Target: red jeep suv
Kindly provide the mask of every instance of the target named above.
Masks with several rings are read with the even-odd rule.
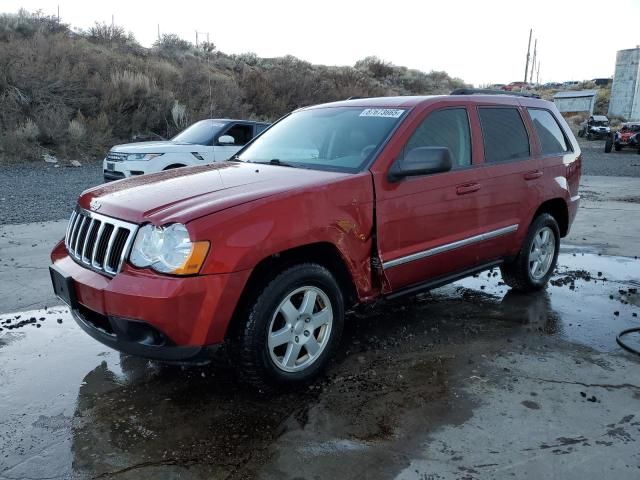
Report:
[[[282,118],[227,162],[180,169],[107,183],[84,192],[71,216],[66,235],[52,251],[51,277],[56,294],[69,305],[78,325],[98,341],[123,352],[171,362],[202,362],[224,343],[245,380],[261,385],[307,381],[324,367],[339,343],[346,310],[355,305],[430,289],[498,265],[507,284],[524,292],[543,288],[554,271],[561,237],[566,236],[577,211],[581,153],[571,131],[552,103],[527,96],[485,94],[467,90],[446,96],[357,99],[303,108]]]

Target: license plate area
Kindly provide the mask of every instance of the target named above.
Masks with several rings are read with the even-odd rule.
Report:
[[[75,293],[74,281],[71,276],[65,274],[56,267],[52,265],[49,268],[54,293],[66,304],[72,309],[77,308],[77,301]]]

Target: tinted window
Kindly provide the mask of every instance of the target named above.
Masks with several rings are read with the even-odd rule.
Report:
[[[529,157],[530,155],[528,136],[525,129],[523,122],[518,110],[514,108],[494,108],[480,107],[479,113],[484,141],[485,162],[501,162],[515,160]]]
[[[541,149],[543,154],[563,153],[568,151],[566,140],[563,133],[552,114],[548,111],[539,109],[528,109],[529,114],[533,122],[536,132],[541,144]]]
[[[471,147],[469,125],[466,109],[462,108],[440,110],[432,113],[421,123],[413,134],[405,148],[406,152],[418,147],[448,147],[451,153],[454,167],[470,166],[471,162]]]
[[[236,124],[227,130],[224,135],[232,136],[234,139],[234,145],[244,145],[249,142],[252,138],[253,134],[253,126],[244,124]]]
[[[256,127],[256,135],[257,135],[266,129],[269,125],[263,124],[257,124]]]
[[[358,171],[366,165],[392,130],[402,119],[407,110],[392,108],[337,107],[325,107],[297,111],[286,117],[272,126],[246,148],[238,157],[242,161],[268,163],[277,160],[295,167],[351,172]]]
[[[220,131],[221,128],[225,126],[223,123],[212,120],[202,120],[192,125],[171,139],[175,142],[202,145],[212,145],[213,139],[216,133]]]

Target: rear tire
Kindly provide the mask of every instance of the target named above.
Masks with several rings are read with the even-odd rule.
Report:
[[[344,300],[339,285],[329,270],[318,264],[306,263],[293,266],[281,272],[265,285],[248,309],[244,328],[238,340],[238,366],[242,380],[262,390],[277,386],[304,384],[313,379],[325,368],[339,344],[344,322]]]
[[[534,219],[530,226],[520,251],[515,259],[501,266],[502,277],[505,283],[517,291],[530,292],[539,290],[545,287],[553,273],[556,265],[560,244],[560,234],[558,224],[553,216],[543,213]]]
[[[613,143],[612,139],[610,137],[606,139],[604,151],[606,153],[610,153],[612,149]]]

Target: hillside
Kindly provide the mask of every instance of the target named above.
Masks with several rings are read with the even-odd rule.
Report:
[[[253,54],[229,55],[217,51],[213,44],[194,45],[171,34],[162,36],[151,49],[144,48],[121,28],[98,24],[86,31],[75,31],[55,18],[22,12],[0,15],[0,161],[9,162],[38,159],[47,152],[65,159],[101,158],[108,146],[137,138],[169,138],[187,125],[202,118],[231,117],[272,120],[298,107],[356,96],[405,95],[445,93],[465,84],[443,72],[423,72],[393,65],[374,57],[365,58],[351,67],[314,65],[291,56],[276,58],[260,58]]]

